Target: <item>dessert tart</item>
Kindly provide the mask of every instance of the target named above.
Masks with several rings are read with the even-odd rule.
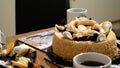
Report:
[[[62,57],[62,58],[67,60],[72,61],[73,57],[78,54],[80,53],[87,52],[96,52],[104,54],[110,57],[111,58],[113,58],[117,56],[119,51],[119,48],[117,46],[116,39],[117,41],[115,33],[112,30],[112,23],[109,21],[105,21],[99,24],[99,23],[94,20],[83,17],[79,17],[81,18],[76,18],[76,20],[74,20],[69,23],[65,25],[60,25],[56,24],[55,26],[55,30],[53,39],[52,44],[52,49],[53,53],[57,55],[58,56]]]
[[[12,41],[11,43],[9,43],[4,49],[1,44],[0,46],[0,50],[1,48],[0,53],[0,68],[2,67],[3,68],[40,68],[40,62],[37,58],[36,54],[36,50],[32,48],[27,45],[23,44],[21,44],[17,46],[16,47]]]

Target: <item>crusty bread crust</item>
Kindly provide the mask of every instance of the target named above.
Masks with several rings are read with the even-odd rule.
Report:
[[[119,49],[117,47],[116,40],[116,36],[113,31],[110,31],[108,35],[106,40],[104,41],[99,42],[91,41],[76,41],[64,38],[62,34],[59,32],[55,32],[54,35],[52,45],[53,54],[54,53],[59,56],[65,59],[72,61],[72,58],[77,54],[85,52],[96,52],[101,53],[107,55],[112,58],[118,55],[118,51]]]

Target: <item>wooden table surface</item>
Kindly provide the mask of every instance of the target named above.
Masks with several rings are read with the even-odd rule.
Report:
[[[35,31],[25,33],[13,36],[7,37],[6,38],[6,44],[8,44],[10,42],[15,42],[15,40],[21,37],[29,36],[30,35],[42,32],[47,31],[53,29],[54,29],[54,27],[50,27],[52,28],[43,29]],[[37,56],[40,61],[42,66],[44,66],[44,68],[59,68],[59,67],[45,60],[44,57],[46,54],[43,52],[37,50]]]

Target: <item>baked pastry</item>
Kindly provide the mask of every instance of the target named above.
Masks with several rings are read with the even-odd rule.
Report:
[[[118,48],[116,42],[117,38],[116,40],[116,36],[115,34],[112,30],[112,26],[111,22],[107,21],[103,22],[104,23],[99,24],[94,20],[90,20],[86,18],[81,17],[80,19],[76,18],[76,20],[72,21],[69,23],[65,25],[55,25],[55,30],[53,39],[52,46],[53,53],[60,57],[69,61],[72,61],[73,57],[78,54],[80,53],[87,52],[96,52],[104,54],[112,58],[117,56],[118,54],[119,49]]]
[[[36,51],[36,50],[28,46],[29,45],[22,44],[15,46],[13,42],[9,43],[4,49],[1,45],[0,58],[0,67],[5,68],[17,68],[15,67],[20,68],[40,68],[40,64],[39,59],[38,61],[36,54],[37,56]]]

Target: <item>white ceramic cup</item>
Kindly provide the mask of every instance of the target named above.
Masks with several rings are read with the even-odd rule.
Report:
[[[87,15],[87,9],[83,8],[69,8],[71,9],[67,9],[67,23],[68,23],[73,20],[75,20],[75,17],[86,17]]]
[[[110,58],[107,56],[103,54],[92,52],[88,52],[84,53],[81,53],[77,55],[73,58],[73,67],[76,68],[111,68],[110,65],[111,67],[111,62],[112,62],[111,58]],[[96,66],[92,66],[80,64],[86,61],[94,61],[99,62],[104,64],[105,65]]]

